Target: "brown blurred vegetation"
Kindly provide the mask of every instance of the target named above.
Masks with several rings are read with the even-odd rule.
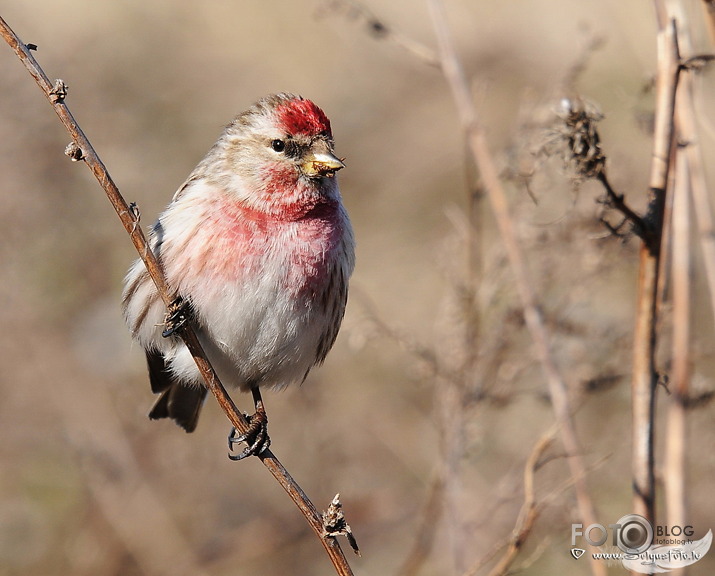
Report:
[[[372,32],[355,12],[330,2],[37,1],[6,4],[0,13],[24,40],[39,45],[37,57],[50,78],[62,77],[70,87],[68,104],[128,201],[136,201],[148,226],[232,116],[266,93],[286,90],[318,101],[332,120],[339,154],[348,158],[340,183],[358,238],[358,264],[344,328],[326,363],[300,388],[266,396],[274,451],[320,509],[338,492],[364,557],[350,560],[356,574],[396,574],[410,553],[448,443],[459,442],[441,517],[432,517],[434,544],[420,575],[460,574],[509,536],[523,499],[523,462],[553,416],[488,206],[477,198],[470,230],[467,200],[478,179],[468,164],[453,102],[440,72]],[[168,422],[151,422],[144,416],[152,401],[141,352],[131,344],[117,306],[124,272],[136,255],[89,171],[62,155],[68,137],[33,82],[9,49],[0,49],[3,89],[0,93],[0,355],[0,575],[329,574],[333,571],[301,516],[256,460],[235,465],[226,458],[227,421],[210,399],[196,433],[188,436]],[[572,389],[577,423],[599,519],[606,526],[631,510],[629,380],[638,241],[610,238],[598,220],[600,189],[589,181],[576,187],[558,157],[533,161],[560,98],[583,95],[606,115],[600,126],[611,181],[637,209],[644,209],[651,146],[652,80],[655,61],[655,20],[650,2],[539,0],[530,2],[449,0],[446,8],[485,122],[489,143],[506,175],[536,169],[528,190],[520,179],[508,179],[514,217],[552,336],[559,366]],[[589,573],[588,563],[569,556],[571,522],[580,522],[559,442],[537,474],[537,495],[545,504],[519,561],[527,574]],[[713,420],[711,405],[690,412],[687,497],[697,537],[715,526]],[[696,250],[693,261],[692,386],[697,393],[714,389],[713,318]],[[413,41],[435,46],[429,15],[422,2],[363,3]],[[708,68],[698,76],[705,157],[714,153],[715,72]],[[711,51],[698,3],[690,1],[696,51]],[[454,376],[472,391],[455,406],[444,400]],[[715,552],[689,571],[705,575],[715,569]],[[660,363],[667,372],[670,352],[664,346]],[[656,438],[662,443],[662,410]],[[248,409],[250,398],[235,398]]]

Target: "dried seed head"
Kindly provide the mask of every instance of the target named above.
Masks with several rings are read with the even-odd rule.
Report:
[[[82,150],[79,145],[78,145],[73,141],[68,144],[65,149],[64,153],[74,162],[82,160],[84,158],[84,154]]]
[[[336,495],[329,506],[327,511],[323,513],[322,517],[323,525],[323,538],[334,538],[340,535],[346,536],[351,547],[356,555],[361,556],[360,551],[354,536],[349,525],[346,521],[342,509],[342,505],[339,499],[339,494]]]
[[[565,159],[568,164],[572,166],[579,177],[586,178],[596,178],[604,171],[606,159],[600,145],[600,138],[597,128],[597,123],[604,117],[601,113],[593,104],[587,103],[579,99],[563,98],[560,103],[559,117],[562,122],[560,132],[566,142]]]
[[[50,90],[49,95],[50,101],[53,103],[63,102],[66,97],[68,93],[68,87],[66,83],[61,79],[56,79],[52,89]]]

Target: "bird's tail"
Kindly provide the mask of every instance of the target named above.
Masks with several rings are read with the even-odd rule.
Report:
[[[192,387],[181,385],[167,368],[163,355],[156,351],[146,351],[147,362],[148,366],[152,391],[159,396],[149,413],[149,419],[155,419],[168,418],[172,419],[187,432],[193,432],[196,427],[201,409],[207,394],[207,389],[203,387]]]

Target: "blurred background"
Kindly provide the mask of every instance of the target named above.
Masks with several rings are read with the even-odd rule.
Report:
[[[509,538],[524,497],[523,468],[535,442],[554,421],[545,382],[522,318],[513,280],[486,198],[481,199],[448,86],[429,58],[437,47],[427,5],[421,2],[248,1],[37,0],[3,4],[0,14],[24,41],[39,45],[36,56],[50,78],[63,78],[69,87],[68,104],[129,203],[137,202],[147,227],[233,116],[267,93],[290,90],[315,100],[331,118],[338,154],[348,159],[339,180],[358,240],[358,262],[343,330],[324,367],[314,370],[302,387],[265,395],[274,451],[320,510],[339,492],[363,558],[349,556],[355,574],[466,574]],[[0,269],[0,575],[331,574],[333,569],[303,518],[256,458],[237,464],[226,459],[227,421],[210,397],[196,432],[188,436],[169,421],[151,422],[145,416],[153,400],[141,350],[132,344],[118,306],[124,272],[137,255],[107,201],[85,165],[72,163],[62,154],[69,138],[32,79],[8,47],[0,49]],[[446,0],[446,12],[494,153],[505,178],[514,216],[561,370],[569,384],[598,520],[606,526],[631,511],[629,377],[638,263],[638,238],[614,239],[599,221],[601,188],[591,182],[575,182],[551,146],[559,100],[581,96],[605,115],[599,126],[611,182],[639,210],[645,209],[650,161],[657,23],[651,1]],[[535,478],[540,514],[514,566],[529,574],[590,574],[588,562],[571,558],[571,523],[581,522],[559,441],[551,445]],[[697,539],[714,527],[715,427],[710,403],[689,411],[687,508]],[[692,388],[705,399],[714,390],[713,317],[698,251],[693,252]],[[696,77],[706,158],[713,158],[714,71],[707,68]],[[695,52],[712,52],[700,1],[685,0]],[[660,389],[657,429],[659,481],[667,393]],[[715,568],[715,551],[689,571],[709,575]],[[667,306],[660,367],[669,367]],[[250,397],[236,395],[238,405],[249,410]]]

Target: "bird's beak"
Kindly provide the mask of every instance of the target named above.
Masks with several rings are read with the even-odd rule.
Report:
[[[301,165],[301,169],[304,174],[309,177],[333,177],[337,171],[345,167],[344,163],[330,152],[311,152],[305,156]]]

